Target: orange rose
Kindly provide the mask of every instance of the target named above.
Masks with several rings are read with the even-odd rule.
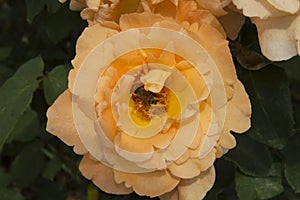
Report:
[[[233,0],[233,2],[237,7],[238,9],[242,9],[245,16],[251,17],[252,22],[254,22],[257,28],[259,41],[261,48],[262,53],[269,59],[273,61],[277,61],[286,60],[296,55],[300,55],[300,0],[288,0],[284,1],[274,0],[264,0],[260,1],[248,0]]]
[[[121,15],[118,26],[120,31],[97,24],[86,28],[78,40],[75,58],[72,63],[74,68],[69,75],[69,87],[54,103],[47,112],[48,121],[47,130],[61,139],[68,145],[72,145],[77,154],[84,155],[79,167],[83,175],[107,193],[128,194],[134,191],[138,194],[153,197],[158,196],[162,199],[202,199],[215,181],[214,161],[236,145],[235,140],[230,131],[241,133],[249,129],[251,111],[249,99],[242,84],[237,78],[227,42],[219,30],[219,24],[205,13],[196,9],[195,2],[189,1],[180,5],[175,18],[170,18],[148,12]]]

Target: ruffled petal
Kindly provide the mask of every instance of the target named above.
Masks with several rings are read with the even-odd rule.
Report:
[[[115,171],[115,180],[118,184],[119,183],[125,182],[125,186],[128,187],[132,187],[135,192],[140,195],[144,195],[148,196],[153,197],[159,196],[172,190],[177,186],[180,181],[180,179],[173,176],[166,170],[158,170],[160,171],[155,171],[147,173],[138,174],[128,173],[117,171]]]
[[[268,3],[268,1],[262,0],[264,1],[250,0],[232,0],[232,1],[236,6],[239,9],[243,10],[243,14],[246,16],[251,17],[258,17],[262,19],[265,19],[272,16],[281,16],[286,14],[282,12],[281,12]]]
[[[54,135],[58,137],[69,146],[74,146],[74,151],[78,154],[85,154],[87,151],[83,144],[82,143],[77,133],[74,122],[72,110],[72,95],[69,90],[66,90],[65,92],[60,95],[49,109],[48,108],[47,114],[47,118],[48,118],[46,130]]]
[[[180,183],[177,188],[178,190],[178,194],[179,198],[177,199],[203,199],[209,189],[213,186],[215,179],[215,170],[213,166],[207,170],[196,177],[191,179],[182,179]]]
[[[124,31],[128,29],[134,28],[149,27],[153,25],[154,23],[159,22],[164,20],[166,19],[162,16],[158,14],[146,13],[137,14],[139,13],[125,14],[120,17],[120,22],[119,22],[121,30]]]
[[[227,106],[227,110],[225,122],[223,131],[229,132],[231,130],[237,133],[242,133],[248,130],[250,126],[251,106],[249,98],[243,86],[240,81],[237,81],[234,86],[234,94],[232,98],[228,103]]]
[[[81,161],[79,168],[82,174],[88,179],[92,180],[95,185],[105,192],[115,194],[128,194],[132,192],[132,188],[125,187],[125,185],[121,183],[116,183],[114,180],[114,176],[113,169],[110,168],[102,164],[101,162],[92,160],[89,156],[89,154],[85,154],[87,155],[84,155]]]
[[[299,32],[300,16],[292,15],[288,16],[275,18],[271,18],[266,20],[262,20],[255,18],[251,19],[256,25],[258,32],[259,41],[261,48],[262,53],[269,59],[273,61],[277,61],[286,60],[296,55],[300,55],[300,51],[297,45],[297,41],[299,45]]]
[[[300,5],[300,1],[298,0],[284,0],[286,1],[278,0],[268,0],[269,3],[277,9],[279,10],[293,14],[297,12],[298,10]]]

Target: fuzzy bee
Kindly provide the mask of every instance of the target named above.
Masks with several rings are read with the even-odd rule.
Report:
[[[149,106],[157,104],[158,101],[157,98],[154,93],[150,91],[147,91],[143,88],[145,87],[138,87],[133,93],[133,97],[135,101],[139,102],[143,105]]]

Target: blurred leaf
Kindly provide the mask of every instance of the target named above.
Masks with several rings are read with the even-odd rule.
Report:
[[[255,141],[252,139],[247,135],[241,135],[243,136],[238,136],[236,137],[237,143],[237,147],[225,155],[225,158],[233,162],[238,166],[241,171],[248,175],[253,176],[266,176],[270,174],[272,169],[272,159],[271,155],[269,151],[265,146],[260,143]]]
[[[46,6],[47,4],[47,9],[49,13],[54,13],[58,11],[62,6],[59,2],[58,0],[45,0]]]
[[[12,179],[11,175],[7,173],[1,172],[0,173],[0,187],[4,187],[11,183]]]
[[[62,167],[62,163],[58,158],[54,158],[50,160],[49,160],[43,173],[43,177],[52,181],[53,181],[55,177],[61,169]]]
[[[47,33],[49,37],[52,42],[57,43],[61,41],[71,34],[73,30],[79,29],[77,28],[81,26],[81,24],[78,24],[78,19],[79,17],[77,13],[66,12],[65,9],[59,9],[58,12],[51,14],[45,15],[44,18],[43,22]]]
[[[94,186],[95,185],[90,184],[88,187],[88,195],[87,200],[98,200],[99,198],[99,189]]]
[[[44,167],[45,161],[44,155],[41,153],[41,149],[42,145],[38,142],[33,142],[35,143],[30,143],[24,147],[20,153],[17,156],[13,162],[11,168],[12,175],[17,184],[21,187],[25,187],[28,186],[34,182],[41,172]]]
[[[5,59],[9,56],[12,49],[11,47],[0,47],[0,61],[4,60]]]
[[[277,64],[280,66],[285,68],[289,76],[293,79],[300,81],[300,71],[299,67],[300,63],[300,56],[296,56],[286,61],[278,62]]]
[[[23,200],[25,199],[19,192],[12,189],[1,187],[0,188],[0,200]]]
[[[277,172],[277,176],[273,177],[251,177],[243,174],[239,172],[236,172],[236,188],[239,198],[240,199],[244,200],[263,199],[269,199],[278,195],[283,192],[283,187],[281,183],[281,180],[280,163],[276,164]]]
[[[269,66],[257,71],[250,71],[237,67],[239,77],[244,84],[250,98],[252,106],[252,128],[247,132],[249,136],[263,143],[271,146],[275,148],[280,149],[284,147],[289,137],[292,133],[294,122],[292,112],[292,107],[289,87],[289,83],[283,70],[270,64]]]
[[[44,80],[43,84],[46,101],[50,106],[58,96],[66,89],[67,89],[68,83],[68,75],[70,68],[62,65],[55,67],[46,77]]]
[[[27,21],[30,23],[33,21],[34,17],[40,13],[43,9],[45,2],[45,0],[25,0],[26,2]]]
[[[23,113],[19,118],[15,126],[15,127],[10,134],[9,138],[8,138],[7,142],[10,142],[14,140],[17,141],[23,142],[30,141],[36,137],[39,133],[39,125],[38,116],[36,112],[30,109],[29,109]]]
[[[0,86],[11,76],[13,75],[14,71],[11,69],[3,65],[0,65]]]
[[[12,77],[5,82],[0,89],[0,128],[0,152],[2,147],[8,138],[11,132],[15,126],[18,119],[29,106],[32,100],[34,91],[38,88],[38,84],[35,79],[40,75],[43,68],[43,64],[40,57],[38,57],[28,61],[20,67],[13,77]]]
[[[62,187],[61,187],[60,183],[56,182],[46,181],[48,180],[42,181],[40,180],[38,183],[39,186],[38,191],[38,198],[36,199],[47,200],[64,200],[68,199],[67,197],[66,199],[66,194]],[[69,198],[75,200],[77,198]]]
[[[282,151],[284,158],[285,162],[284,166],[284,170],[286,178],[289,184],[293,189],[296,193],[300,193],[300,153],[299,149],[300,143],[300,135],[298,134],[297,134],[289,140],[286,146]]]

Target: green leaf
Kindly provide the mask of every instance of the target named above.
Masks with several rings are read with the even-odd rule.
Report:
[[[208,192],[204,199],[207,200],[213,200],[218,199],[218,197],[222,195],[223,198],[225,196],[224,192],[229,192],[232,188],[234,191],[233,183],[234,185],[234,180],[235,170],[234,166],[231,162],[227,161],[223,158],[219,159],[217,159],[214,165],[215,166],[216,174],[215,182],[213,188],[209,191]],[[228,199],[234,199],[233,195]]]
[[[68,75],[70,68],[62,65],[56,67],[48,74],[44,80],[43,84],[46,101],[50,106],[58,96],[67,88],[68,82]]]
[[[49,160],[43,173],[43,177],[52,181],[53,181],[55,177],[61,169],[62,167],[62,163],[58,158],[54,158],[50,160]]]
[[[43,67],[43,63],[40,57],[32,59],[22,65],[14,75],[4,83],[0,89],[0,128],[0,151],[14,128],[19,118],[29,106],[32,100],[34,91],[38,88],[38,83],[35,79],[42,73]]]
[[[26,4],[27,20],[30,24],[31,23],[36,15],[37,15],[42,11],[45,4],[44,0],[26,0]]]
[[[297,134],[289,140],[286,146],[282,151],[282,153],[284,156],[285,163],[284,164],[284,172],[288,183],[296,193],[300,193],[300,153],[299,149],[300,143],[300,135],[298,134]]]
[[[28,61],[19,67],[19,68],[14,75],[15,76],[21,77],[33,80],[38,79],[36,78],[43,75],[43,71],[44,65],[42,58],[39,56]]]
[[[10,142],[14,140],[16,141],[25,142],[30,141],[36,137],[39,133],[39,125],[38,116],[36,112],[30,109],[29,109],[23,113],[19,118],[15,126],[15,127],[10,134],[9,138],[8,138],[7,142]]]
[[[262,199],[269,199],[274,197],[278,195],[283,192],[283,187],[281,183],[281,179],[280,164],[276,164],[277,172],[277,176],[273,177],[253,177],[245,175],[239,172],[236,172],[236,179],[235,177],[236,184],[236,188],[239,199],[245,200]]]
[[[7,58],[10,54],[11,53],[12,47],[0,47],[0,61],[1,61]]]
[[[248,135],[257,140],[274,148],[281,149],[284,147],[289,137],[292,133],[294,122],[292,112],[292,107],[289,87],[289,83],[283,69],[270,65],[258,71],[250,71],[237,67],[239,77],[244,84],[250,98],[252,106],[252,126],[248,133]]]
[[[33,92],[37,89],[38,85],[36,81],[33,81],[18,77],[13,77],[6,81],[0,89],[0,120],[0,150],[4,144],[9,137],[9,135],[15,126],[19,118],[22,114],[29,106],[32,100]]]
[[[30,143],[23,148],[21,152],[20,152],[12,163],[11,170],[12,175],[17,184],[21,187],[25,187],[28,186],[34,182],[41,172],[44,167],[45,160],[44,156],[41,151],[41,147],[42,147],[41,143],[35,142],[34,143]]]
[[[0,188],[0,200],[23,200],[25,199],[19,192],[12,189],[1,187]]]
[[[10,174],[2,172],[0,172],[0,187],[4,187],[11,183],[12,182],[12,178]]]
[[[269,151],[265,146],[260,143],[253,140],[253,139],[246,135],[236,136],[237,144],[236,148],[232,150],[228,153],[224,157],[230,161],[231,161],[237,165],[242,172],[248,175],[253,176],[265,176],[269,175],[272,171],[272,159],[271,155]]]
[[[85,23],[81,20],[79,24],[78,21],[79,17],[77,13],[67,11],[67,13],[65,9],[59,9],[58,12],[44,16],[43,21],[44,26],[47,33],[49,37],[52,42],[57,43],[61,41],[70,35],[73,31],[74,30],[78,30],[78,27],[80,27]]]
[[[0,86],[10,77],[14,74],[14,71],[11,69],[3,65],[0,65]]]
[[[45,0],[45,4],[46,2],[48,12],[53,13],[57,12],[62,6],[59,2],[58,0]]]

